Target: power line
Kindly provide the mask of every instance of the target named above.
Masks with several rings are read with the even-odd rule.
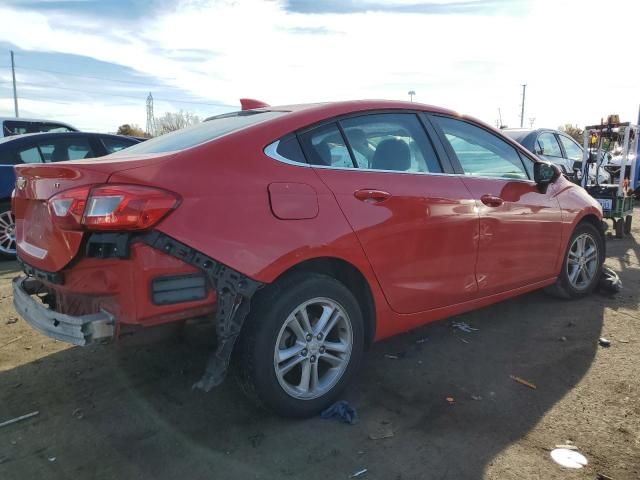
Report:
[[[21,66],[16,68],[16,70],[30,70],[48,73],[82,78],[123,83],[145,86],[155,86],[159,87],[170,88],[171,86],[165,83],[143,82],[128,80],[117,79],[105,77],[101,77],[64,72],[60,71],[43,69],[32,67],[27,67]],[[10,67],[0,66],[0,68],[8,69]]]
[[[141,100],[142,96],[138,96],[101,92],[93,91],[50,85],[28,82],[19,82],[23,85],[33,86],[45,88],[56,89],[75,92],[78,93],[83,93],[104,96],[127,98],[138,100]],[[193,100],[183,100],[164,98],[156,98],[154,100],[178,103],[223,107],[237,107],[237,105],[224,104],[220,103],[205,102]]]

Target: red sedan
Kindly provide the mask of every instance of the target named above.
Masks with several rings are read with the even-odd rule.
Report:
[[[223,381],[233,351],[244,387],[270,409],[286,416],[312,415],[334,402],[357,368],[368,344],[427,323],[544,287],[565,298],[586,296],[596,285],[605,254],[600,205],[581,188],[564,179],[553,165],[539,161],[528,151],[485,124],[447,110],[414,103],[386,101],[355,101],[335,103],[253,108],[213,117],[198,125],[145,142],[104,159],[18,166],[14,207],[17,229],[17,252],[26,274],[14,280],[14,303],[19,313],[35,328],[52,337],[80,345],[113,340],[149,327],[200,317],[209,318],[214,324],[218,342],[198,386],[207,390]]]

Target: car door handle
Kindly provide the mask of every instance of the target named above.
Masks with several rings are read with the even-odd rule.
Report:
[[[354,196],[359,200],[372,203],[379,203],[384,201],[391,197],[391,194],[385,191],[378,190],[374,189],[361,189],[354,192]]]
[[[488,206],[493,207],[497,207],[501,206],[504,202],[502,198],[493,195],[487,194],[486,194],[481,196],[481,199],[482,203]]]

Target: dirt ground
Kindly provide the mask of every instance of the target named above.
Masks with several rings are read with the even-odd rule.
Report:
[[[56,342],[33,331],[13,310],[9,280],[19,272],[14,262],[0,263],[0,422],[36,410],[40,415],[0,429],[0,479],[240,479],[340,479],[366,468],[366,479],[595,479],[600,473],[616,480],[640,478],[640,251],[640,213],[635,212],[635,238],[609,239],[607,264],[618,271],[625,285],[622,293],[612,298],[597,294],[577,302],[561,302],[538,292],[455,318],[479,329],[468,334],[453,328],[451,318],[375,345],[368,353],[363,370],[344,396],[359,411],[360,421],[355,427],[317,418],[300,422],[275,418],[249,404],[232,380],[208,394],[190,390],[202,370],[210,345],[201,327],[186,329],[184,340],[137,347],[75,348]],[[571,442],[588,458],[589,465],[580,471],[563,469],[550,459],[550,449]],[[380,429],[394,432],[391,438],[374,440],[369,437]],[[519,376],[538,386],[535,390],[515,382],[509,375]],[[597,345],[600,335],[612,341],[609,349]]]

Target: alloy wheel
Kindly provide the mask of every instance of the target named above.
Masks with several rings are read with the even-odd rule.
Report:
[[[0,213],[0,253],[7,255],[16,255],[15,223],[14,218],[10,210]]]
[[[571,286],[577,290],[584,290],[590,286],[598,270],[599,259],[597,242],[589,233],[582,233],[575,238],[569,249],[566,266],[568,279]]]
[[[287,394],[295,398],[305,400],[315,399],[329,392],[341,378],[348,366],[353,344],[353,330],[350,318],[342,306],[329,298],[319,297],[307,301],[298,306],[287,318],[279,332],[275,346],[273,364],[278,382]]]

